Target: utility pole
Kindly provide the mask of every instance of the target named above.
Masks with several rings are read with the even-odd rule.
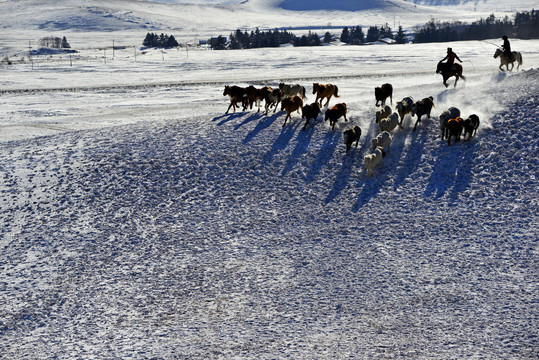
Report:
[[[29,49],[28,56],[31,63],[32,69],[32,70],[34,69],[33,60],[32,56],[31,55],[32,48],[31,47],[31,40],[29,40]]]

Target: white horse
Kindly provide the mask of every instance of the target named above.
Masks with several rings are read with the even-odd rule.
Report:
[[[279,84],[279,88],[283,93],[284,97],[291,97],[295,95],[296,95],[300,96],[304,101],[306,98],[305,92],[306,93],[305,89],[302,85],[298,84],[289,84],[281,83]]]
[[[514,67],[514,61],[517,61],[517,70],[519,70],[519,68],[522,64],[523,63],[521,54],[520,52],[512,51],[513,59],[509,59],[507,55],[499,48],[495,51],[494,58],[500,57],[500,64],[499,68],[502,72],[503,71],[502,66],[505,65],[508,71],[512,71]],[[511,63],[511,69],[507,66]]]

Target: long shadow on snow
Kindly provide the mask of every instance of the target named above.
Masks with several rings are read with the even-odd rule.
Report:
[[[267,163],[271,162],[274,156],[281,151],[285,149],[290,142],[295,132],[299,125],[299,122],[293,122],[289,123],[283,127],[281,133],[275,140],[270,150],[265,154],[264,158],[264,162]]]
[[[323,142],[318,153],[313,162],[313,165],[307,175],[305,180],[309,183],[312,182],[322,169],[325,166],[330,162],[334,152],[342,137],[342,133],[336,130],[334,131],[328,130],[323,138]]]
[[[245,144],[249,142],[253,139],[261,132],[272,125],[275,121],[279,115],[277,114],[273,114],[275,115],[267,116],[263,117],[257,124],[254,129],[249,132],[243,141],[244,145]]]
[[[405,152],[404,156],[399,163],[394,183],[394,188],[397,188],[418,169],[421,161],[421,158],[424,152],[424,147],[428,134],[428,130],[425,123],[431,122],[423,120],[416,130],[411,132],[411,141]],[[403,151],[404,149],[404,143],[403,145]]]
[[[214,121],[219,121],[218,124],[220,126],[225,124],[226,123],[242,116],[245,115],[245,112],[233,112],[235,113],[221,115],[216,117],[211,120]]]
[[[264,116],[262,113],[254,113],[256,114],[252,114],[244,119],[242,122],[234,126],[234,130],[237,130],[244,125],[245,125],[252,121],[257,120],[258,120]]]
[[[363,165],[363,158],[361,154],[365,154],[371,151],[371,139],[374,137],[378,130],[378,124],[374,124],[370,126],[367,133],[362,134],[358,148],[352,147],[347,156],[344,147],[343,154],[343,160],[341,170],[336,175],[333,185],[324,202],[325,205],[333,201],[347,186],[353,170],[360,171]],[[350,128],[354,125],[353,123],[346,128]]]
[[[300,130],[296,138],[296,145],[282,173],[284,175],[293,169],[296,164],[298,163],[301,158],[301,156],[307,153],[307,149],[311,141],[312,137],[314,133],[314,127],[310,126],[304,130]]]
[[[462,140],[458,143],[454,142],[451,146],[443,145],[439,148],[435,150],[436,161],[424,193],[425,197],[433,196],[438,199],[443,196],[451,189],[450,197],[452,201],[458,201],[458,195],[466,189],[472,177],[472,161],[477,145],[475,138],[470,141],[464,142]]]
[[[361,158],[359,154],[363,153],[363,145],[361,149],[351,148],[348,155],[345,154],[345,150],[343,150],[343,159],[341,169],[336,175],[333,185],[325,200],[324,199],[324,204],[327,204],[333,201],[346,187],[349,181],[351,174],[354,169],[358,169],[362,164]]]

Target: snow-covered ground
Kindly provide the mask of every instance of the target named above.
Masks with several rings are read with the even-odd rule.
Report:
[[[520,71],[500,72],[489,42],[262,49],[237,51],[177,50],[136,52],[132,49],[99,51],[90,46],[75,56],[34,57],[33,61],[0,68],[0,359],[393,359],[536,359],[539,355],[538,271],[539,151],[539,40],[512,40],[514,50],[521,51],[525,63]],[[222,95],[225,84],[277,86],[281,81],[305,85],[308,103],[313,102],[312,82],[337,83],[341,97],[330,101],[347,103],[349,123],[340,121],[333,132],[320,116],[302,132],[303,121],[296,112],[284,128],[285,112],[265,115],[252,110],[225,114],[229,101]],[[369,178],[363,168],[363,157],[370,152],[370,140],[379,132],[374,120],[374,87],[386,82],[394,84],[394,99],[434,97],[435,107],[430,120],[425,118],[414,133],[410,117],[395,131],[391,150]],[[482,122],[473,140],[450,144],[440,139],[437,115],[450,106],[460,107],[463,117],[476,113]],[[434,68],[450,45],[463,61],[465,80],[446,89]],[[357,124],[364,130],[359,146],[346,155],[341,132]],[[91,44],[92,33],[77,35]]]

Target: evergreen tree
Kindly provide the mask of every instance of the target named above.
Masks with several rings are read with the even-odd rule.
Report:
[[[154,47],[158,46],[158,37],[156,34],[152,33],[147,33],[147,34],[144,40],[143,41],[143,46],[150,47]]]
[[[173,35],[169,36],[165,45],[166,48],[171,48],[180,46],[179,45],[179,43],[178,43]]]
[[[61,47],[62,48],[64,49],[71,48],[68,42],[67,41],[66,37],[64,36],[62,40]]]
[[[348,27],[344,27],[341,33],[340,40],[341,42],[346,43],[350,43],[350,33]]]
[[[329,31],[327,31],[324,36],[323,41],[323,43],[329,43],[333,41],[333,37]]]
[[[217,50],[222,50],[226,49],[226,39],[221,35],[220,35],[216,38],[212,38],[210,41],[210,45],[212,49]]]
[[[399,28],[397,33],[395,39],[398,44],[405,44],[406,42],[406,36],[403,30],[402,26],[399,25]]]
[[[164,35],[166,34],[161,33],[158,40],[158,47],[165,47],[166,44],[168,40],[168,36]]]
[[[392,31],[392,30],[386,22],[385,26],[382,26],[380,29],[379,35],[379,39],[387,38],[392,39],[394,38]]]
[[[359,45],[365,42],[365,36],[361,27],[359,26],[357,26],[351,30],[350,35],[350,43],[352,44]]]
[[[379,40],[380,38],[380,30],[376,27],[378,26],[370,26],[367,32],[366,41],[369,42],[374,42]]]

